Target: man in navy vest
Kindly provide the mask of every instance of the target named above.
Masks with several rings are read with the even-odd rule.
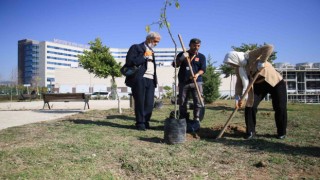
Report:
[[[178,75],[179,85],[179,98],[178,100],[179,104],[180,118],[186,118],[188,121],[189,119],[187,111],[188,96],[189,92],[192,96],[194,105],[193,112],[193,117],[194,123],[198,124],[199,127],[197,129],[200,127],[200,122],[199,124],[200,118],[201,108],[202,106],[198,96],[197,91],[193,79],[195,79],[197,83],[199,90],[202,96],[202,86],[203,82],[202,77],[206,70],[206,59],[204,55],[198,52],[201,44],[201,40],[197,38],[194,38],[190,40],[189,46],[189,50],[184,53],[182,52],[177,55],[176,62],[176,67],[180,67]],[[188,65],[187,58],[190,57],[192,70],[194,74],[194,77],[192,77],[191,71]],[[174,61],[172,65],[174,66]]]
[[[150,32],[147,36],[145,41],[140,44],[135,44],[131,46],[127,54],[126,59],[126,65],[130,67],[130,66],[134,66],[139,67],[139,71],[132,76],[127,76],[125,82],[127,86],[131,87],[133,98],[134,98],[135,112],[136,128],[139,130],[145,130],[150,128],[149,122],[152,114],[154,99],[154,94],[157,83],[156,65],[155,61],[153,48],[160,42],[161,37],[159,33],[154,32]]]

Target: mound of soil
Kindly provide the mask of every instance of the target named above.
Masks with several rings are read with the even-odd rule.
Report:
[[[223,126],[214,126],[216,127],[206,128],[200,128],[200,130],[195,133],[189,134],[186,135],[186,138],[188,141],[200,139],[215,139],[220,132],[223,128]],[[242,126],[236,125],[228,125],[226,129],[224,133],[224,134],[228,134],[232,136],[241,136],[245,134],[246,130],[246,128]]]

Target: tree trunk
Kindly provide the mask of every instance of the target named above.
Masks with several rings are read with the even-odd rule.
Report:
[[[12,102],[13,97],[12,96],[12,85],[10,85],[10,101]]]
[[[231,80],[230,81],[230,98],[229,98],[231,101],[232,97],[232,93],[231,95],[232,91],[232,88],[231,90],[232,86],[232,75],[230,75]]]
[[[170,2],[167,0],[166,0],[165,5],[163,11],[163,19],[169,35],[170,35],[170,37],[174,45],[175,49],[175,53],[174,58],[175,66],[174,77],[175,89],[174,93],[175,99],[174,111],[175,113],[175,119],[177,119],[177,92],[176,94],[177,90],[177,70],[176,63],[177,49],[177,45],[174,38],[173,37],[173,36],[171,32],[170,27],[167,20],[166,12],[167,6]]]
[[[118,113],[121,114],[122,114],[121,103],[117,88],[116,81],[115,83],[115,78],[116,77],[112,76],[112,83],[116,86],[112,86],[115,87],[116,99],[117,97],[118,103]]]

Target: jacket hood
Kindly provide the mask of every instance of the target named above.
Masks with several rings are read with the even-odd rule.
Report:
[[[225,63],[229,63],[240,66],[244,67],[247,63],[245,56],[245,53],[243,52],[231,51],[227,53],[225,57],[223,62]]]

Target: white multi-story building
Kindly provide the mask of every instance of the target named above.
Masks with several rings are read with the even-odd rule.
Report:
[[[55,87],[56,82],[55,75],[56,70],[60,69],[81,68],[79,64],[78,55],[82,55],[84,50],[90,50],[88,45],[83,45],[66,41],[56,39],[52,42],[48,41],[38,41],[27,39],[18,41],[18,84],[29,84],[33,86],[45,86],[51,88]],[[170,66],[174,58],[175,52],[175,48],[154,48],[157,66]],[[110,53],[114,56],[115,60],[124,64],[128,48],[110,48]],[[180,47],[177,51],[183,51]]]
[[[18,41],[18,80],[19,84],[28,84],[40,86],[45,86],[49,87],[54,86],[55,82],[55,69],[63,69],[78,68],[79,64],[78,55],[83,54],[83,51],[89,49],[89,47],[84,45],[79,45],[77,44],[55,39],[53,42],[45,41],[41,42],[27,39]]]
[[[276,63],[275,68],[281,73],[283,77],[286,82],[287,86],[288,101],[294,102],[315,103],[320,103],[320,63],[311,63],[307,62],[305,63],[299,63],[295,65],[292,65],[288,63]]]

